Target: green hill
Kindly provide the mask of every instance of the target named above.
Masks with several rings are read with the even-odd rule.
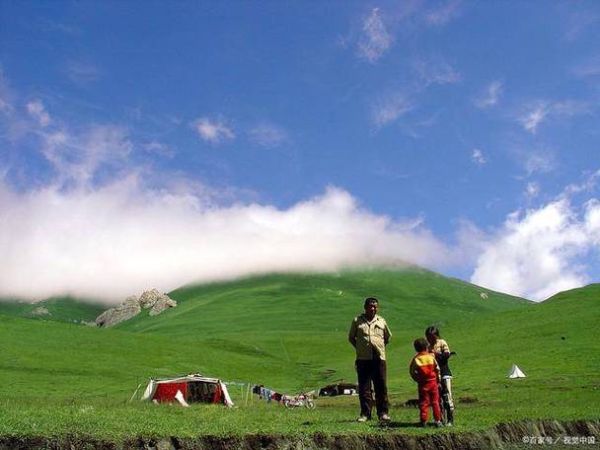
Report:
[[[233,410],[198,405],[188,409],[127,402],[135,388],[150,377],[199,372],[229,381],[261,383],[285,393],[315,388],[338,378],[354,380],[353,351],[345,337],[352,317],[361,311],[364,296],[377,296],[394,335],[389,348],[389,381],[393,420],[402,423],[417,422],[416,410],[400,407],[406,399],[416,397],[416,388],[407,375],[407,365],[413,353],[412,342],[428,325],[436,323],[457,355],[451,362],[458,405],[456,430],[478,430],[499,422],[525,418],[577,419],[598,417],[600,348],[594,336],[600,311],[598,285],[562,293],[539,305],[422,270],[373,270],[328,274],[279,274],[206,285],[184,287],[169,294],[180,305],[156,317],[140,316],[115,328],[103,329],[56,322],[30,320],[0,315],[1,360],[0,365],[0,434],[55,434],[78,433],[102,436],[229,434],[265,432],[292,433],[319,431],[357,433],[378,431],[377,427],[356,425],[357,398],[321,399],[315,411],[293,410],[246,400],[244,387],[229,385],[238,408]],[[514,362],[529,376],[520,380],[506,380],[506,373]]]
[[[68,297],[54,297],[33,303],[10,299],[0,299],[0,314],[10,316],[44,320],[78,323],[90,322],[94,322],[95,318],[105,310],[107,306],[94,302],[75,298],[66,296]]]
[[[561,302],[569,302],[575,300],[585,302],[592,302],[597,301],[600,296],[600,282],[583,287],[561,292],[551,297],[544,302],[544,304],[555,304]]]
[[[368,296],[377,296],[380,300],[381,312],[390,324],[393,333],[400,333],[394,342],[412,341],[412,335],[421,335],[427,324],[436,323],[443,327],[447,322],[464,318],[475,318],[502,311],[527,308],[531,303],[522,299],[491,291],[423,269],[412,269],[403,271],[383,270],[348,271],[336,274],[278,274],[248,278],[229,282],[187,287],[171,292],[169,296],[178,301],[178,307],[154,317],[141,315],[115,327],[121,330],[185,337],[241,355],[278,359],[281,365],[297,373],[292,384],[276,385],[277,388],[307,389],[335,379],[351,377],[352,348],[347,344],[346,335],[352,318],[362,311],[363,299]],[[270,380],[258,379],[250,372],[238,370],[234,373],[224,373],[229,377],[242,376],[249,380],[268,383]]]
[[[418,321],[425,325],[433,321],[441,323],[454,318],[478,315],[525,307],[532,303],[523,299],[492,291],[455,279],[445,277],[427,270],[414,268],[406,270],[377,270],[349,271],[333,274],[276,274],[249,278],[227,282],[185,287],[168,294],[178,302],[178,307],[155,317],[141,315],[118,326],[123,330],[174,334],[205,333],[232,333],[283,331],[303,331],[317,327],[323,331],[346,330],[353,316],[361,312],[363,299],[368,296],[379,297],[385,317],[403,327]],[[224,322],[234,325],[225,330],[221,327]]]

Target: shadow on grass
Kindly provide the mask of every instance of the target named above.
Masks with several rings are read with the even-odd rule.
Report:
[[[378,424],[379,427],[384,429],[387,428],[418,428],[420,424],[413,422],[397,422],[391,421],[390,423],[386,424]]]

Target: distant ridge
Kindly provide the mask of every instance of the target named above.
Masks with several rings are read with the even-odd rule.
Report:
[[[594,299],[600,299],[600,283],[594,283],[586,286],[565,291],[560,292],[545,300],[543,303],[560,301],[569,300],[590,301]]]
[[[234,319],[247,310],[265,310],[263,314],[281,316],[291,313],[304,317],[319,313],[319,308],[313,309],[315,301],[332,303],[340,313],[339,318],[355,313],[363,297],[376,296],[382,300],[384,310],[394,317],[397,313],[401,322],[414,315],[422,315],[423,308],[431,310],[431,315],[441,322],[464,315],[481,314],[517,308],[533,303],[525,299],[494,291],[451,277],[447,277],[429,270],[413,266],[353,269],[332,273],[277,273],[244,277],[236,280],[186,285],[167,294],[180,305],[177,312],[167,311],[158,318],[148,314],[141,314],[115,326],[135,331],[171,329],[186,324],[182,330],[193,330],[206,313],[216,318]],[[0,314],[33,319],[92,324],[106,309],[106,305],[66,296],[51,298],[35,303],[6,299],[0,300]],[[293,322],[302,322],[296,317]]]
[[[106,306],[86,299],[80,299],[68,296],[62,297],[52,297],[35,303],[16,300],[14,299],[0,299],[0,314],[4,315],[34,319],[43,320],[94,325],[94,320],[100,313],[106,309]]]
[[[427,312],[427,319],[440,322],[463,317],[497,312],[530,306],[534,302],[487,289],[424,269],[412,267],[404,269],[381,269],[347,270],[336,273],[291,273],[254,276],[231,281],[186,286],[168,293],[178,304],[176,310],[167,311],[159,317],[149,317],[141,315],[115,327],[126,330],[177,333],[188,333],[200,329],[204,332],[213,329],[216,333],[223,320],[228,323],[231,331],[242,331],[266,326],[270,329],[300,330],[310,328],[309,323],[315,317],[336,329],[347,326],[346,321],[362,309],[362,300],[368,296],[377,296],[381,301],[383,314],[395,322],[409,325]]]

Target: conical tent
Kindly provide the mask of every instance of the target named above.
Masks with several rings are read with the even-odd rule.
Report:
[[[513,364],[508,374],[508,378],[525,378],[526,376],[517,365]]]

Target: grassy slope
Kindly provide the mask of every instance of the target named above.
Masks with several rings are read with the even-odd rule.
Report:
[[[53,321],[70,322],[93,322],[97,316],[107,309],[107,307],[98,303],[86,302],[70,297],[56,297],[33,303],[25,302],[9,299],[0,299],[0,314],[5,315],[19,317]],[[41,315],[35,313],[35,310],[41,307],[45,308],[50,313]]]
[[[352,350],[344,339],[351,317],[360,310],[362,297],[375,294],[382,299],[382,312],[396,333],[389,349],[389,379],[394,419],[398,425],[416,421],[416,410],[398,408],[401,403],[417,393],[405,371],[412,353],[411,342],[431,322],[440,322],[445,337],[459,354],[452,363],[457,397],[470,396],[479,401],[471,405],[459,404],[457,430],[477,429],[515,418],[597,418],[599,353],[598,339],[591,339],[600,311],[598,285],[560,295],[538,306],[492,293],[486,302],[479,298],[479,288],[426,272],[405,273],[371,272],[326,276],[275,275],[213,285],[181,289],[172,293],[181,306],[155,318],[143,317],[115,329],[98,329],[55,323],[0,317],[0,339],[3,357],[0,363],[0,433],[46,434],[89,433],[100,436],[117,436],[143,434],[193,436],[199,433],[285,432],[292,433],[316,431],[349,432],[378,431],[372,425],[360,426],[352,421],[357,409],[356,398],[321,400],[316,411],[285,411],[278,406],[253,403],[245,407],[237,387],[230,388],[240,408],[228,411],[218,407],[195,406],[189,409],[125,403],[134,388],[148,377],[197,371],[231,380],[260,382],[288,392],[304,387],[313,387],[335,378],[354,379]],[[529,375],[527,379],[508,381],[504,376],[514,361]]]
[[[529,302],[483,289],[454,279],[446,278],[425,269],[398,271],[377,270],[334,274],[284,274],[255,277],[233,282],[183,288],[169,294],[180,303],[178,307],[154,318],[142,316],[119,325],[119,329],[172,336],[192,336],[200,343],[208,342],[232,352],[279,360],[282,368],[295,371],[296,376],[280,385],[279,380],[257,379],[252,368],[239,368],[222,376],[262,382],[278,389],[311,389],[330,380],[353,377],[352,358],[353,351],[346,339],[347,330],[353,317],[362,310],[362,301],[366,296],[375,295],[381,300],[381,312],[390,324],[393,333],[400,333],[399,343],[406,339],[405,330],[413,328],[418,335],[430,323],[443,324],[450,320],[529,306]],[[486,291],[488,299],[482,300],[479,293]]]
[[[569,417],[599,417],[597,405],[600,401],[600,343],[597,338],[597,323],[600,316],[600,285],[596,284],[583,288],[563,293],[531,308],[503,312],[486,318],[479,323],[459,322],[452,326],[453,344],[460,353],[454,362],[457,369],[458,388],[467,395],[476,396],[494,410],[494,414],[506,417]],[[528,375],[525,379],[507,380],[505,375],[514,362]],[[488,414],[484,407],[475,412],[477,417]]]

